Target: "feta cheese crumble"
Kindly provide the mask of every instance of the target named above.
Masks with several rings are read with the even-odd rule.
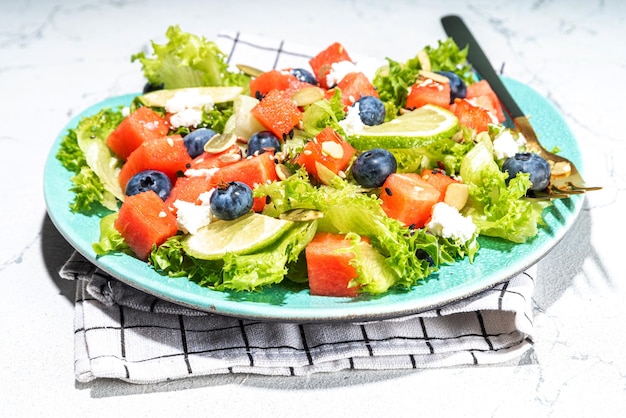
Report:
[[[181,90],[166,102],[165,109],[167,112],[172,114],[170,121],[173,128],[184,127],[197,127],[202,121],[203,110],[211,110],[214,105],[212,97],[208,95],[202,95],[195,90]]]
[[[210,177],[218,171],[219,171],[219,168],[205,168],[195,169],[192,168],[185,170],[184,175],[187,177],[203,177],[208,178]]]
[[[326,76],[326,82],[328,86],[333,86],[340,82],[347,74],[359,71],[357,67],[353,62],[349,61],[340,61],[331,65],[331,69]]]
[[[493,142],[493,149],[495,157],[499,160],[509,158],[515,155],[519,151],[519,147],[517,143],[509,131],[505,129]]]
[[[365,125],[362,121],[360,115],[360,104],[356,102],[353,106],[349,106],[345,117],[343,120],[339,121],[339,125],[345,130],[346,135],[355,135],[362,131]]]
[[[382,66],[386,64],[386,61],[377,60],[368,58],[364,58],[356,62],[347,61],[347,60],[331,64],[330,72],[326,76],[326,82],[328,86],[333,86],[340,82],[347,74],[355,72],[363,73],[371,82],[375,77],[377,72]]]
[[[520,135],[518,139],[514,138],[510,130],[506,129],[501,132],[496,138],[493,142],[494,155],[498,160],[513,157],[516,153],[520,152],[521,147],[525,145],[526,141],[524,137]]]
[[[201,109],[189,108],[174,114],[170,117],[170,123],[173,128],[183,127],[197,127],[202,121],[202,117],[203,113]]]
[[[450,238],[458,240],[464,243],[470,240],[476,231],[476,226],[470,218],[464,216],[455,208],[443,202],[440,202],[434,205],[431,219],[426,226],[427,231],[444,238]]]
[[[174,206],[177,210],[176,214],[177,216],[176,221],[179,229],[186,233],[193,234],[197,232],[201,228],[207,225],[211,222],[212,215],[210,207],[210,197],[213,191],[214,190],[202,193],[199,197],[201,204],[199,205],[189,202],[178,200],[174,201]]]

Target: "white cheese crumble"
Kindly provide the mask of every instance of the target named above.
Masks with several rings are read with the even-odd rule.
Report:
[[[512,135],[510,130],[506,129],[501,132],[496,138],[493,142],[494,150],[494,156],[498,159],[504,159],[509,158],[513,156],[517,153],[521,151],[526,144],[526,140],[521,133],[516,138]]]
[[[182,126],[189,127],[197,127],[202,121],[202,114],[203,110],[209,110],[213,108],[214,102],[211,96],[199,94],[196,90],[183,90],[178,92],[165,103],[165,110],[172,114],[170,121],[172,127],[177,128]]]
[[[339,125],[345,130],[346,135],[355,135],[362,131],[365,125],[362,121],[360,115],[360,104],[356,102],[353,106],[349,106],[345,117],[343,120],[339,121]]]
[[[331,64],[331,70],[327,73],[326,78],[326,82],[328,86],[333,86],[340,82],[347,74],[359,71],[356,65],[352,62],[347,60]]]
[[[464,243],[471,239],[476,230],[476,226],[470,218],[464,216],[455,208],[443,202],[440,202],[434,205],[431,219],[426,227],[429,232],[442,237],[456,239]]]
[[[204,177],[209,178],[219,170],[219,168],[211,168],[209,169],[205,168],[202,168],[198,169],[189,169],[185,170],[184,175],[187,177]]]
[[[501,132],[493,142],[493,149],[495,157],[499,160],[509,158],[515,155],[519,150],[519,146],[518,144],[511,134],[509,130],[505,130]]]
[[[197,90],[181,90],[166,102],[165,107],[166,111],[170,113],[177,113],[185,109],[192,108],[212,108],[214,104],[212,97],[208,95],[201,95]]]
[[[197,127],[202,121],[202,110],[199,109],[189,108],[174,114],[170,117],[170,123],[173,128],[183,127]]]
[[[356,62],[347,61],[347,60],[331,64],[331,68],[329,72],[326,76],[326,82],[328,86],[333,86],[340,82],[347,74],[358,72],[364,74],[372,82],[377,72],[386,62],[372,59],[362,59]]]
[[[199,198],[202,203],[200,206],[193,203],[180,200],[174,201],[174,206],[177,210],[176,214],[177,216],[176,220],[178,228],[185,233],[194,234],[201,228],[207,225],[211,222],[212,215],[210,207],[210,197],[212,193],[212,190],[207,192],[202,193]]]

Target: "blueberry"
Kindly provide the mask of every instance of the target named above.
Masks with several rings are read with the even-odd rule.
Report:
[[[455,73],[451,71],[437,71],[437,73],[443,75],[449,79],[450,89],[450,104],[452,104],[456,98],[462,99],[466,97],[467,88],[465,82]]]
[[[191,158],[196,158],[204,152],[204,146],[209,140],[211,138],[217,134],[214,130],[207,128],[200,128],[191,132],[184,137],[184,143]]]
[[[143,93],[145,94],[154,91],[161,90],[164,88],[164,84],[163,83],[159,83],[155,84],[155,83],[148,82],[144,85],[143,89]]]
[[[253,205],[253,197],[251,188],[244,183],[236,181],[225,183],[218,186],[212,194],[210,200],[210,207],[214,216],[222,220],[231,220],[236,219],[244,215],[250,211]]]
[[[295,76],[298,80],[314,85],[318,85],[318,82],[314,75],[310,72],[305,69],[301,68],[294,68],[290,70],[290,73]]]
[[[363,96],[354,103],[359,103],[359,112],[361,120],[365,125],[372,126],[379,125],[384,122],[386,114],[385,106],[381,100],[373,96]]]
[[[379,148],[374,148],[363,153],[356,159],[352,167],[352,175],[356,182],[366,188],[374,188],[381,187],[389,175],[397,171],[397,163],[395,158],[392,153],[387,150]]]
[[[551,175],[551,171],[549,163],[543,158],[536,153],[528,152],[518,153],[506,160],[503,165],[502,169],[504,172],[508,172],[508,179],[514,178],[518,172],[529,173],[532,185],[530,189],[534,191],[544,190],[549,184]]]
[[[261,154],[269,150],[272,151],[279,151],[281,145],[279,140],[272,132],[268,131],[260,131],[251,136],[247,144],[247,155],[253,155],[256,153]]]
[[[125,193],[128,196],[135,195],[146,191],[153,190],[161,199],[165,200],[169,195],[172,188],[172,184],[168,176],[162,172],[157,170],[144,170],[134,175],[128,182],[126,186]]]
[[[433,267],[435,266],[435,263],[432,257],[425,250],[420,248],[421,249],[417,249],[415,254],[418,259],[427,261],[430,266]]]

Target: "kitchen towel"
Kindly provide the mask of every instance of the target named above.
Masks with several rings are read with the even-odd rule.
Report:
[[[348,322],[313,323],[269,322],[236,318],[197,311],[162,300],[137,290],[109,276],[76,252],[60,270],[61,277],[77,281],[75,313],[75,380],[86,382],[99,378],[113,378],[135,383],[152,383],[189,377],[231,373],[250,373],[264,375],[302,375],[351,369],[359,370],[410,369],[492,364],[508,362],[519,358],[532,347],[532,297],[536,273],[534,266],[510,279],[478,294],[440,308],[414,315],[378,321],[354,323]]]

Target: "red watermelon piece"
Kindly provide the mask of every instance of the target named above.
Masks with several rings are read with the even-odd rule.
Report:
[[[239,181],[244,183],[254,190],[257,185],[264,184],[278,180],[278,176],[276,172],[276,167],[273,154],[268,152],[257,155],[248,157],[233,164],[223,167],[211,177],[211,183],[212,187],[216,187],[221,183],[226,183],[234,181]],[[264,208],[266,200],[265,197],[254,198],[252,210],[259,213]]]
[[[332,64],[343,61],[348,61],[352,62],[352,60],[342,44],[335,42],[309,60],[309,63],[313,71],[313,73],[322,87],[327,89],[329,87],[326,82],[326,75],[332,70]]]
[[[251,114],[265,127],[273,133],[279,138],[285,138],[302,119],[302,112],[292,100],[290,95],[283,91],[277,90],[272,90],[251,110]]]
[[[158,246],[177,233],[176,219],[162,199],[152,190],[127,197],[121,207],[114,225],[138,258],[146,261],[154,245]]]
[[[383,201],[381,206],[385,213],[391,218],[399,220],[406,226],[413,226],[416,228],[423,228],[432,215],[432,208],[436,203],[440,201],[441,193],[439,190],[423,179],[416,173],[394,173],[389,176],[381,188],[380,199]]]
[[[192,160],[188,153],[181,136],[177,135],[174,136],[161,136],[144,141],[137,149],[130,154],[125,164],[123,165],[119,175],[120,184],[123,190],[125,189],[128,181],[136,174],[144,170],[152,169],[161,171],[167,175],[173,184],[176,182],[177,177],[180,172],[184,172],[188,165]]]
[[[124,160],[138,147],[146,140],[164,136],[169,132],[169,124],[166,119],[156,112],[147,107],[141,107],[126,117],[109,136],[106,142],[110,149],[113,150],[118,157]]]
[[[350,281],[358,276],[356,269],[349,263],[355,257],[354,253],[344,250],[351,247],[351,242],[345,239],[345,235],[325,232],[318,232],[305,249],[305,254],[309,282],[310,294],[318,296],[355,297],[360,293],[358,287],[349,287]],[[361,238],[365,241],[365,245],[369,245],[367,238]]]

